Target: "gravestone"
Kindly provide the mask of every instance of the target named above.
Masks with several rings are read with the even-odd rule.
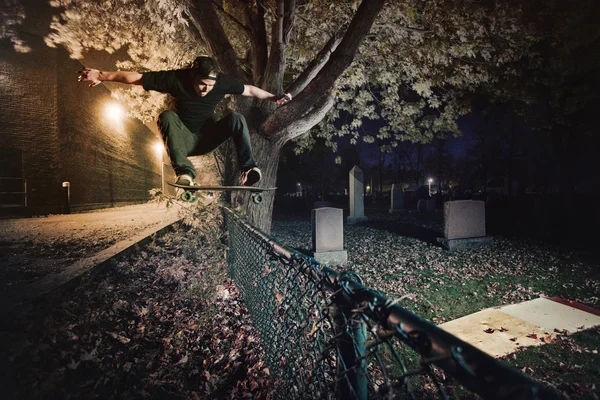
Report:
[[[350,214],[347,220],[348,223],[354,223],[368,221],[364,214],[364,178],[362,170],[357,166],[352,168],[349,174],[350,198]]]
[[[430,212],[435,211],[435,208],[436,202],[435,198],[428,198],[426,199],[422,199],[418,200],[417,206],[417,210],[420,212]]]
[[[444,238],[437,239],[446,248],[450,250],[469,248],[477,247],[488,243],[492,239],[486,235],[485,220],[485,201],[463,200],[449,201],[444,203]]]
[[[345,265],[347,262],[347,252],[344,248],[343,237],[343,210],[335,208],[326,207],[312,210],[312,243],[313,257],[319,262],[326,265]]]
[[[389,212],[390,214],[399,212],[401,213],[406,211],[404,207],[404,192],[403,188],[401,184],[392,184],[391,195],[391,206]]]

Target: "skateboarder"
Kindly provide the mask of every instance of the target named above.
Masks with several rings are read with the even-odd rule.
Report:
[[[170,94],[174,101],[172,109],[160,113],[157,122],[177,177],[177,184],[194,186],[195,169],[187,157],[209,153],[230,137],[234,139],[240,170],[240,185],[250,186],[261,180],[261,173],[253,157],[247,124],[243,115],[232,113],[217,121],[213,117],[214,108],[226,94],[242,95],[264,100],[269,100],[281,105],[291,100],[291,95],[276,96],[255,86],[247,85],[220,72],[217,64],[211,57],[201,56],[196,58],[191,68],[185,69],[139,73],[123,71],[105,72],[88,68],[79,71],[79,81],[89,81],[92,88],[105,81],[110,81],[143,86],[144,90],[152,90]]]

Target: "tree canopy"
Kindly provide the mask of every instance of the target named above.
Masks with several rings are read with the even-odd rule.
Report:
[[[463,94],[473,92],[481,85],[492,85],[516,72],[510,65],[527,53],[536,39],[532,30],[528,28],[522,8],[513,2],[472,0],[458,2],[451,0],[432,2],[408,0],[386,3],[348,68],[335,81],[336,102],[319,126],[318,134],[331,142],[336,136],[351,135],[352,141],[384,139],[393,147],[401,140],[427,142],[440,133],[458,133],[456,118],[470,110]],[[62,14],[52,24],[53,33],[47,37],[47,44],[64,46],[74,58],[81,58],[87,48],[113,52],[125,47],[130,58],[117,64],[120,69],[151,70],[181,67],[189,63],[198,54],[211,53],[214,45],[195,33],[194,12],[206,14],[207,6],[179,0],[105,0],[92,2],[63,0],[53,0],[52,5],[62,8]],[[357,12],[361,1],[259,1],[225,0],[208,2],[219,21],[234,52],[237,65],[249,83],[263,86],[268,90],[280,89],[263,80],[276,52],[284,52],[284,88],[300,94],[304,85],[287,86],[303,73],[315,72],[311,65],[325,61],[337,47],[353,18],[361,19]],[[153,119],[162,103],[151,98],[160,96],[142,93],[140,88],[130,88],[128,100],[134,115],[145,121]],[[277,17],[283,9],[294,21],[287,24],[285,48],[276,48],[273,36],[281,22]],[[387,123],[377,132],[365,132],[361,129],[364,119],[383,119]],[[251,60],[262,57],[262,62]],[[331,123],[341,119],[337,126]]]

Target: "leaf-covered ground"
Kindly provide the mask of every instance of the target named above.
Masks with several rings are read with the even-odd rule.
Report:
[[[257,335],[251,325],[250,317],[233,282],[227,278],[222,246],[214,245],[210,250],[208,241],[190,232],[180,231],[168,234],[101,274],[88,278],[59,304],[36,306],[19,315],[3,316],[2,348],[3,394],[12,399],[43,398],[79,399],[114,398],[196,399],[201,398],[266,398],[273,388],[262,354]]]
[[[237,289],[227,276],[219,229],[192,232],[186,229],[167,234],[100,274],[86,278],[60,302],[38,304],[16,315],[2,315],[2,386],[10,399],[44,398],[192,398],[267,398],[276,387],[264,362],[259,339]],[[380,290],[410,310],[437,323],[456,318],[487,307],[530,299],[542,294],[564,296],[597,307],[600,290],[597,268],[576,253],[560,252],[540,244],[500,239],[485,249],[448,253],[431,243],[440,230],[439,222],[426,216],[409,215],[373,219],[367,225],[345,226],[345,238],[350,260],[348,267],[359,273],[367,285]],[[563,337],[551,344],[525,350],[507,358],[509,362],[535,378],[549,383],[573,398],[598,398],[599,331],[587,331],[581,334]],[[308,250],[311,242],[309,219],[288,219],[274,221],[273,234],[285,245]]]
[[[564,297],[600,309],[600,269],[596,258],[587,253],[560,249],[538,242],[496,237],[489,246],[473,250],[463,250],[450,253],[435,244],[435,238],[443,236],[440,215],[412,213],[407,215],[375,215],[366,223],[358,225],[344,225],[344,239],[349,261],[343,269],[353,270],[361,276],[365,285],[377,289],[418,315],[439,324],[491,307],[531,300],[542,295]],[[578,334],[561,336],[551,344],[524,350],[516,355],[507,357],[507,361],[538,380],[549,383],[571,397],[596,399],[600,397],[600,379],[597,372],[600,368],[600,337],[598,328]],[[274,221],[272,234],[285,245],[309,253],[311,245],[311,224],[309,218],[297,218],[292,221],[282,219]]]

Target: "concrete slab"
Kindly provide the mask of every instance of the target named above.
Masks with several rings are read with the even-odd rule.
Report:
[[[494,357],[498,357],[513,353],[521,346],[534,346],[544,344],[539,338],[549,336],[553,337],[551,332],[496,309],[488,309],[442,324],[439,327],[488,354]]]
[[[521,347],[537,346],[549,343],[558,334],[554,330],[562,331],[566,329],[569,333],[580,331],[600,324],[600,316],[544,298],[540,298],[531,301],[497,308],[491,308],[439,325],[439,327],[488,354],[494,357],[500,357],[513,353]]]
[[[566,330],[572,333],[600,325],[600,316],[545,298],[539,298],[527,302],[501,307],[500,310],[505,313],[521,319],[550,331],[559,330]]]

